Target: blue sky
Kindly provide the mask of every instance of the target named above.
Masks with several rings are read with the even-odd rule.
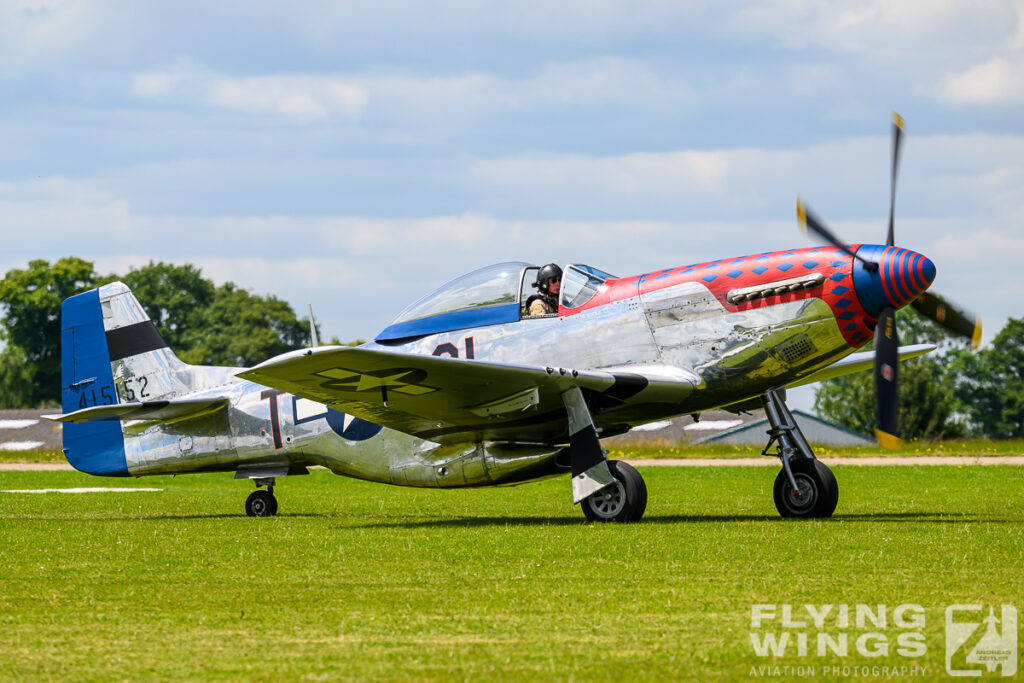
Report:
[[[1021,2],[763,1],[749,3],[687,2],[191,2],[164,3],[16,0],[0,4],[0,269],[71,254],[93,260],[101,272],[121,272],[152,260],[197,263],[208,277],[286,299],[302,315],[311,302],[327,336],[370,338],[409,302],[460,273],[500,260],[585,262],[620,276],[715,258],[811,244],[797,229],[793,206],[798,193],[850,243],[883,241],[888,207],[889,119],[894,108],[908,120],[897,207],[897,243],[926,253],[939,267],[934,289],[982,314],[988,341],[1010,316],[1024,315],[1024,6]]]

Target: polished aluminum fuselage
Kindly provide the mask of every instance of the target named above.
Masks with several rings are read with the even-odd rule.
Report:
[[[560,368],[617,370],[691,382],[695,389],[680,403],[633,403],[609,416],[593,414],[594,425],[604,437],[639,424],[756,399],[764,390],[785,385],[833,362],[854,350],[841,331],[832,307],[819,297],[805,297],[733,311],[700,282],[684,282],[651,291],[636,290],[636,294],[569,315],[522,319],[516,322],[432,334],[409,340],[366,346],[409,354],[470,356],[478,360]],[[565,442],[536,444],[488,442],[442,445],[350,418],[328,420],[327,407],[234,377],[235,369],[178,365],[170,369],[179,376],[169,386],[190,387],[189,397],[230,397],[228,408],[175,423],[125,422],[124,430],[128,471],[133,475],[210,471],[295,472],[309,465],[321,465],[346,476],[401,485],[450,487],[510,484],[568,472],[560,455]],[[130,387],[133,375],[146,374],[147,368],[122,366],[113,368]]]

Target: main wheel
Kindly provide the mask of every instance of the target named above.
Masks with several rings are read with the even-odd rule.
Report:
[[[594,522],[632,522],[640,520],[645,510],[647,501],[647,492],[645,484],[641,476],[634,467],[624,462],[609,459],[608,467],[616,482],[586,498],[580,503],[587,520]]]
[[[829,468],[816,459],[803,458],[789,462],[798,487],[796,493],[784,469],[779,472],[773,488],[774,502],[781,517],[817,518],[826,518],[832,515],[838,502],[838,486],[835,478]]]
[[[248,516],[264,517],[276,515],[278,507],[276,498],[269,491],[257,490],[250,494],[246,501],[245,509]]]

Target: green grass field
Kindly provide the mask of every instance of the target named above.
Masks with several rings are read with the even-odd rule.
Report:
[[[277,490],[281,508],[278,518],[245,518],[241,506],[252,487],[225,474],[121,480],[93,478],[71,472],[0,472],[0,489],[123,486],[161,488],[162,492],[0,494],[0,679],[426,679],[743,680],[758,666],[845,666],[917,666],[918,680],[944,679],[943,613],[953,603],[1013,604],[1024,611],[1024,467],[836,467],[841,499],[834,519],[817,521],[782,521],[770,501],[774,468],[645,468],[650,500],[644,522],[632,525],[589,525],[569,500],[569,481],[563,478],[514,488],[449,491],[403,489],[345,479],[323,471],[282,481]],[[852,651],[848,657],[755,656],[751,643],[751,610],[754,603],[804,605],[917,603],[925,609],[927,654],[914,660],[896,654],[871,659]],[[900,630],[880,629],[894,641]]]
[[[944,441],[905,441],[900,451],[889,451],[877,445],[853,447],[843,447],[820,444],[811,444],[815,455],[821,457],[851,457],[973,456],[982,457],[1024,454],[1024,440],[955,439]],[[608,457],[629,458],[743,458],[760,456],[762,448],[753,446],[724,444],[691,444],[663,443],[625,449],[612,447]]]
[[[906,441],[899,452],[888,451],[877,445],[858,447],[840,447],[818,444],[813,445],[814,454],[824,457],[851,457],[936,456],[980,456],[1019,455],[1024,454],[1024,439],[997,440],[975,439],[955,439],[944,441]],[[683,444],[666,442],[625,449],[612,446],[608,457],[647,458],[738,458],[759,456],[762,448],[750,446],[722,444]],[[25,463],[66,462],[61,450],[31,450],[27,451],[0,451],[0,462]]]

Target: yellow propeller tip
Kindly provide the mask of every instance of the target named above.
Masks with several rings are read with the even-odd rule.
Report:
[[[894,125],[898,127],[901,131],[905,131],[905,122],[902,116],[897,112],[893,111],[893,121]]]
[[[982,334],[982,326],[980,318],[976,318],[971,341],[971,348],[976,351],[980,346]]]
[[[806,233],[807,231],[807,222],[806,211],[803,204],[802,200],[798,198],[796,207],[798,222],[802,230]]]
[[[884,449],[891,451],[896,451],[901,449],[903,441],[899,437],[888,433],[876,428],[874,434],[877,441]]]

